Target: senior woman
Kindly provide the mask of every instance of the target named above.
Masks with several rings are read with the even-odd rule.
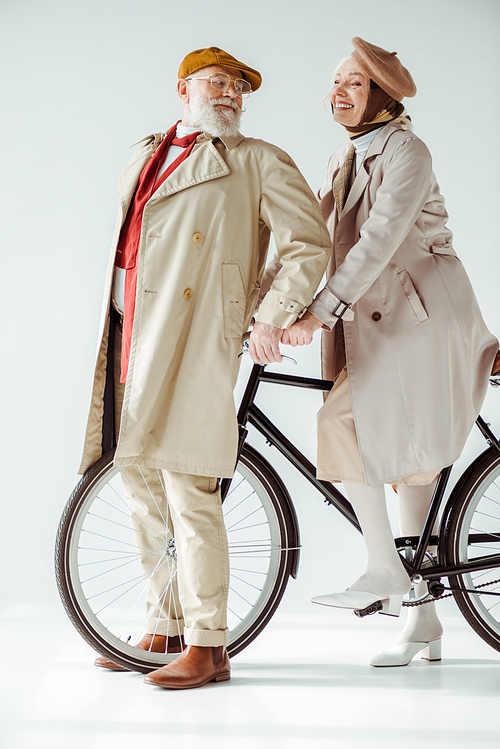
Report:
[[[353,54],[339,64],[334,74],[330,98],[334,120],[344,126],[350,139],[332,155],[319,199],[335,247],[328,272],[328,282],[303,317],[283,333],[282,342],[294,345],[309,344],[315,330],[323,328],[322,364],[324,377],[335,382],[318,416],[318,478],[342,482],[363,530],[368,556],[367,571],[344,592],[318,596],[313,602],[341,608],[360,609],[380,600],[386,613],[399,614],[402,597],[411,586],[396,550],[386,510],[384,484],[395,484],[399,498],[401,535],[420,534],[439,472],[458,458],[483,402],[490,373],[499,368],[498,343],[484,323],[468,277],[453,248],[444,202],[435,178],[428,148],[415,134],[400,100],[416,95],[415,83],[395,55],[355,37]],[[405,666],[420,651],[431,660],[440,659],[442,628],[433,603],[410,609],[408,620],[396,644],[372,659],[371,666]]]

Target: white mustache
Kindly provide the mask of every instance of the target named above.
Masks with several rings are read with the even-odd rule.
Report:
[[[237,104],[233,100],[228,97],[222,97],[220,98],[211,100],[210,103],[213,106],[218,105],[222,105],[231,106],[233,110],[237,112],[241,111]]]

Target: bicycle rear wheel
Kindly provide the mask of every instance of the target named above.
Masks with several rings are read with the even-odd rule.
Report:
[[[483,558],[500,553],[500,452],[492,446],[479,457],[464,476],[455,490],[456,498],[452,498],[454,503],[445,532],[445,550],[447,566]],[[495,649],[500,651],[500,597],[487,594],[500,592],[500,566],[489,569],[448,577],[456,602],[467,621],[480,637]]]
[[[178,656],[143,651],[133,646],[147,632],[146,615],[148,596],[154,576],[162,581],[163,594],[156,605],[166,609],[168,619],[177,619],[175,537],[158,532],[158,524],[151,511],[151,522],[140,519],[140,537],[146,541],[138,544],[137,528],[139,520],[130,509],[125,492],[127,481],[122,474],[127,467],[113,465],[114,450],[99,459],[85,474],[69,499],[60,522],[55,554],[56,574],[60,594],[68,615],[82,636],[95,650],[116,663],[130,669],[147,672],[166,664]],[[249,644],[266,625],[279,604],[296,560],[298,541],[296,521],[289,497],[268,463],[251,447],[245,446],[223,505],[224,519],[228,536],[230,560],[230,586],[227,612],[230,635],[229,655],[233,656]],[[156,489],[163,485],[161,473],[154,468]],[[152,476],[151,469],[138,469],[143,481]],[[162,500],[168,516],[168,498],[164,496]]]

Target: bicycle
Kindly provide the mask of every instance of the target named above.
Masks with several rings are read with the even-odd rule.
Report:
[[[177,656],[143,651],[129,643],[139,641],[146,630],[144,607],[150,578],[163,574],[165,582],[157,607],[173,607],[176,569],[175,537],[159,534],[153,523],[139,530],[148,541],[148,548],[138,547],[121,475],[126,466],[113,466],[114,449],[101,457],[82,477],[65,507],[58,530],[55,558],[57,583],[65,609],[78,631],[96,651],[127,669],[145,672],[161,667]],[[221,480],[224,516],[230,549],[230,585],[228,605],[229,655],[234,657],[264,629],[278,606],[290,578],[297,575],[300,551],[299,523],[292,499],[277,471],[247,441],[247,424],[251,425],[314,485],[327,504],[337,509],[359,532],[360,528],[350,503],[333,484],[316,479],[314,466],[253,402],[262,383],[329,391],[333,385],[331,381],[266,371],[264,366],[254,364],[238,412],[240,434],[237,466],[233,478]],[[489,446],[469,465],[457,481],[445,505],[437,536],[431,533],[443,501],[452,466],[445,468],[440,474],[421,537],[398,537],[394,541],[413,584],[428,581],[428,594],[421,599],[407,599],[403,605],[421,605],[440,598],[449,590],[469,624],[487,643],[500,652],[500,572],[494,572],[500,568],[500,442],[480,415],[475,422]],[[382,607],[376,604],[357,612],[359,617],[376,613]],[[147,555],[151,577],[145,577],[141,563]],[[426,549],[437,546],[437,557],[432,557]],[[500,386],[500,379],[490,378],[491,385]],[[164,487],[159,469],[156,480]],[[168,512],[168,497],[163,499]]]

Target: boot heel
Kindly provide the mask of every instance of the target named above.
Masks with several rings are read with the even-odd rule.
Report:
[[[225,672],[217,675],[211,680],[214,682],[218,682],[229,681],[231,677],[231,676],[230,672]]]
[[[430,642],[428,646],[422,651],[421,658],[427,660],[432,661],[436,661],[441,660],[442,646],[442,642],[441,638],[434,641]]]
[[[388,598],[381,601],[382,605],[382,609],[379,613],[391,616],[399,617],[402,605],[403,595],[393,595]]]

